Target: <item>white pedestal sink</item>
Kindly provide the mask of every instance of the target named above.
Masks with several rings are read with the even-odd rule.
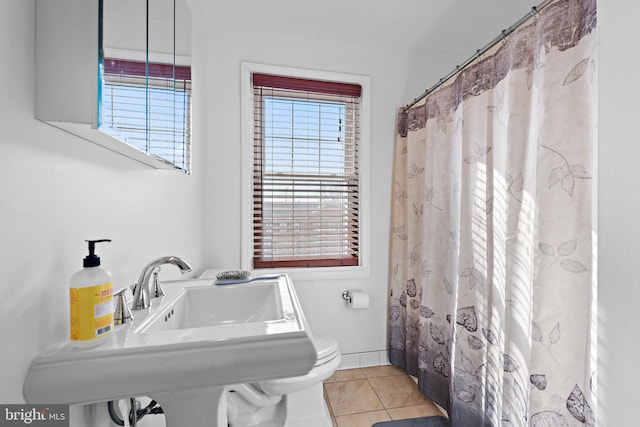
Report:
[[[152,301],[151,308],[135,312],[133,323],[118,326],[108,341],[94,348],[76,350],[67,342],[35,358],[26,377],[23,391],[27,402],[43,404],[69,404],[90,403],[139,396],[148,396],[158,401],[164,409],[168,427],[183,426],[187,419],[190,426],[226,427],[225,385],[308,374],[318,357],[309,334],[308,327],[289,276],[283,275],[276,279],[233,285],[215,286],[212,279],[199,279],[164,283],[165,296]]]

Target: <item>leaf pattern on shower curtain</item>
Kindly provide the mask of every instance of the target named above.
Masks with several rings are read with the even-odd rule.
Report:
[[[505,353],[502,353],[501,356],[503,368],[504,372],[508,372],[511,373],[519,370],[521,368],[520,367],[515,359],[511,356]]]
[[[503,127],[507,126],[506,125],[502,117],[504,109],[505,101],[505,92],[498,94],[495,104],[487,107],[487,110],[492,113],[496,121]]]
[[[559,322],[552,328],[548,334],[548,338],[547,340],[549,344],[545,344],[544,339],[543,332],[539,325],[534,321],[532,321],[532,334],[531,336],[534,341],[539,343],[545,348],[552,359],[557,362],[554,355],[552,351],[552,346],[559,343],[562,337],[561,330]]]
[[[567,257],[573,254],[577,247],[578,243],[578,239],[573,239],[562,243],[555,249],[549,244],[541,242],[539,244],[539,249],[545,256],[552,257],[553,259],[552,263],[547,267],[550,268],[558,263],[563,270],[573,273],[583,273],[588,271],[588,268],[578,260],[572,259]]]
[[[544,374],[531,374],[530,377],[530,383],[535,386],[538,390],[545,390],[547,386],[547,382],[546,377]]]
[[[438,117],[437,122],[437,127],[438,131],[440,131],[446,133],[448,129],[448,124],[452,122],[453,120],[448,117]]]
[[[493,208],[494,198],[492,195],[490,198],[486,200],[485,205],[485,212],[487,215],[491,215],[493,212]]]
[[[559,151],[546,145],[541,144],[542,147],[554,153],[562,159],[563,163],[561,166],[557,166],[552,169],[549,175],[548,186],[550,189],[554,187],[559,183],[563,191],[570,196],[573,196],[576,183],[576,179],[584,180],[591,179],[591,175],[584,165],[575,163],[574,164],[570,164],[566,157]]]
[[[408,173],[407,175],[409,179],[412,179],[417,177],[423,173],[425,169],[424,166],[419,166],[412,162],[411,165],[411,169]]]
[[[420,241],[409,251],[408,256],[409,261],[411,267],[418,265],[418,266],[423,264],[423,259],[421,254],[419,251],[420,246],[424,243]]]
[[[468,278],[468,281],[470,289],[474,289],[478,284],[480,287],[484,287],[486,282],[485,275],[478,269],[474,266],[463,269],[460,273],[460,277]]]
[[[464,327],[467,331],[472,332],[476,332],[478,328],[478,321],[475,306],[468,307],[464,307],[457,310],[456,321],[457,324]]]
[[[439,352],[433,362],[433,366],[436,372],[445,377],[449,377],[449,371],[450,369],[448,359],[442,352]]]
[[[397,306],[393,306],[390,308],[390,312],[389,317],[391,322],[395,322],[396,321],[400,318],[400,314],[401,312],[399,307]]]
[[[409,297],[415,297],[417,294],[417,289],[415,279],[409,279],[407,282],[407,293]]]
[[[441,211],[442,209],[434,204],[433,200],[435,196],[435,191],[433,187],[428,187],[430,186],[425,185],[424,194],[424,200],[432,207],[437,210]]]
[[[490,329],[484,328],[482,328],[482,333],[486,340],[491,344],[495,346],[499,346],[500,344],[498,335]]]
[[[393,233],[395,237],[401,240],[407,240],[408,237],[406,233],[406,226],[403,224],[397,227],[393,227]]]
[[[420,314],[423,318],[427,319],[435,315],[435,311],[434,313],[429,307],[425,305],[421,305],[420,308]]]
[[[595,59],[589,57],[582,60],[572,68],[563,81],[563,86],[571,83],[583,76],[588,69],[595,70]]]
[[[477,337],[473,335],[469,335],[467,341],[468,341],[468,345],[471,349],[476,350],[478,350],[484,347],[484,345],[482,341]]]
[[[576,385],[567,399],[566,404],[568,410],[573,417],[582,423],[587,425],[589,427],[595,426],[595,417],[593,412],[581,389]]]
[[[395,185],[395,189],[394,196],[395,200],[399,201],[401,205],[403,205],[405,200],[407,199],[408,195],[406,191],[400,184],[396,182]]]
[[[429,323],[429,330],[431,337],[437,344],[444,345],[446,341],[444,335],[440,329],[435,324],[431,323]]]
[[[414,202],[413,207],[413,211],[415,218],[415,223],[418,223],[420,220],[424,212],[424,204],[420,204],[418,207]]]
[[[420,390],[449,411],[451,427],[488,426],[571,427],[595,425],[594,358],[584,352],[595,339],[590,323],[594,282],[594,201],[596,90],[596,0],[566,0],[552,3],[539,13],[535,21],[514,31],[493,53],[483,56],[416,105],[398,114],[392,194],[388,322],[389,360],[417,377]]]
[[[452,294],[453,290],[451,282],[446,278],[444,278],[444,287],[446,292],[450,295]]]
[[[542,411],[535,414],[531,416],[531,427],[570,427],[565,417],[561,414],[557,412],[551,411]]]
[[[476,142],[474,142],[473,147],[473,154],[464,158],[464,161],[468,164],[473,164],[477,162],[485,160],[486,156],[491,152],[492,148],[491,146],[487,147],[482,147]]]
[[[508,187],[507,188],[508,193],[519,202],[522,203],[522,195],[524,188],[524,179],[521,171],[515,178],[507,172],[506,176],[507,176],[506,182]]]

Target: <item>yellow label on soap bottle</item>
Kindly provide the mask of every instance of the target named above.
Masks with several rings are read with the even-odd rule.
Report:
[[[82,288],[70,288],[70,337],[72,341],[87,341],[105,336],[113,330],[114,326],[113,318],[112,291],[112,283],[105,283],[107,284]]]

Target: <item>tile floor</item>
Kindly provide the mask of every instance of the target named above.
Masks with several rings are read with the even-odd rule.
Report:
[[[394,366],[379,366],[381,367],[362,368],[336,371],[333,375],[324,382],[324,395],[335,427],[370,427],[377,422],[419,417],[437,415],[442,415],[441,411],[418,391],[416,383],[402,370]]]

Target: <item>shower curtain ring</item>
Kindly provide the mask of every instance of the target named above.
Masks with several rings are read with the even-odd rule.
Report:
[[[533,18],[535,24],[537,25],[539,14],[540,16],[540,12],[536,6],[533,6],[531,11],[531,15]]]

